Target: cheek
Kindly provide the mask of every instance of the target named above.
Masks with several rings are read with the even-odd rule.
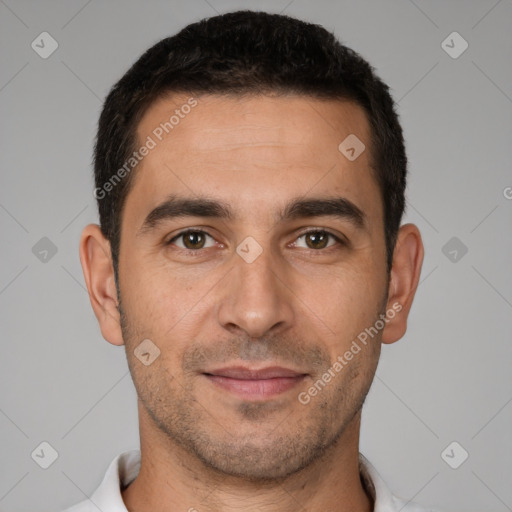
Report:
[[[139,335],[153,339],[158,346],[163,347],[172,344],[174,354],[179,353],[184,347],[188,339],[192,339],[202,322],[202,316],[211,305],[211,294],[207,293],[219,278],[212,273],[204,273],[200,275],[193,275],[189,272],[178,271],[172,268],[164,261],[145,261],[127,258],[125,270],[130,268],[138,270],[130,272],[126,271],[121,278],[122,287],[121,292],[124,309],[128,317],[130,324]]]
[[[132,332],[134,336],[142,336],[154,340],[157,345],[162,333],[171,328],[172,324],[176,322],[174,318],[176,313],[173,307],[174,297],[176,288],[167,276],[162,275],[159,269],[143,263],[135,258],[127,257],[124,262],[124,266],[120,268],[120,286],[122,305]]]
[[[321,318],[330,329],[333,340],[338,350],[343,346],[355,339],[359,333],[369,326],[373,325],[382,308],[385,297],[386,287],[381,275],[374,266],[372,260],[365,259],[364,264],[333,270],[325,281],[325,286],[321,287],[306,302],[314,301],[310,308],[318,312]]]

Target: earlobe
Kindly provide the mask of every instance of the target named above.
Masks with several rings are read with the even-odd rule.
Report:
[[[99,226],[95,224],[90,224],[84,228],[80,241],[80,259],[91,304],[100,327],[103,337],[109,342],[115,345],[124,345],[123,341],[118,308],[118,300],[113,266],[111,256],[110,243],[104,236]]]
[[[393,257],[387,305],[387,312],[394,312],[388,316],[386,324],[382,337],[382,342],[388,344],[397,341],[405,334],[407,327],[407,320],[419,281],[424,254],[424,250],[420,232],[414,224],[404,224],[399,231]]]

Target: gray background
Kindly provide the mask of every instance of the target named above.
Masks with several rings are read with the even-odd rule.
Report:
[[[397,495],[449,511],[512,511],[512,325],[512,235],[512,142],[511,1],[317,1],[291,0],[251,2],[211,0],[130,2],[89,0],[47,1],[0,0],[0,76],[1,162],[0,223],[2,236],[0,276],[1,347],[0,368],[0,511],[56,511],[89,496],[99,484],[110,461],[121,451],[139,447],[136,398],[122,347],[114,347],[102,339],[86,293],[78,255],[79,235],[85,223],[97,222],[91,167],[92,143],[102,100],[111,86],[146,48],[197,19],[245,7],[285,13],[324,25],[371,62],[392,89],[406,134],[410,167],[406,221],[417,223],[422,232],[427,253],[407,335],[395,345],[386,346],[362,416],[361,449]],[[60,46],[48,59],[42,59],[30,46],[42,31],[48,31]],[[49,442],[60,455],[45,471],[30,456],[43,440]],[[470,454],[458,469],[451,469],[440,454],[455,440]],[[470,44],[457,59],[448,55],[440,44],[455,30]],[[43,257],[37,242],[48,237],[58,250]],[[459,447],[449,454],[454,461],[461,456]],[[452,237],[458,237],[453,246],[442,249]],[[460,40],[446,43],[460,50]]]

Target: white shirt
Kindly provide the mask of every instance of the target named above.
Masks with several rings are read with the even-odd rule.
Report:
[[[100,485],[92,495],[90,499],[81,502],[62,512],[128,512],[121,495],[121,489],[126,487],[137,477],[140,467],[141,457],[140,450],[131,450],[118,455],[110,464]],[[374,467],[360,452],[359,454],[360,470],[362,479],[367,491],[372,497],[374,501],[374,512],[439,512],[433,509],[426,508],[416,503],[401,499],[393,495]]]

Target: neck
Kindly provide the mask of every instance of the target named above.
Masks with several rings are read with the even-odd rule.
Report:
[[[359,450],[360,411],[355,415],[336,444],[332,446],[318,459],[308,467],[279,481],[253,482],[224,474],[206,466],[193,455],[179,446],[157,429],[145,413],[144,407],[139,404],[141,451],[141,466],[138,476],[121,494],[129,512],[171,511],[184,510],[191,512],[233,512],[252,510],[263,512],[294,512],[299,509],[306,511],[329,510],[340,512],[371,512],[373,508],[372,500],[366,493],[359,474]]]

